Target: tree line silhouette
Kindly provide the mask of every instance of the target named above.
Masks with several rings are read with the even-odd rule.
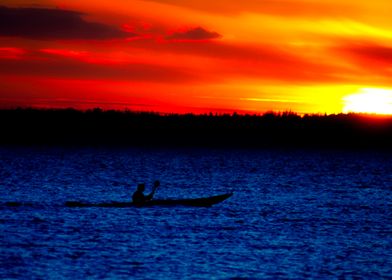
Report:
[[[392,117],[380,117],[356,114],[316,115],[300,115],[291,112],[275,113],[269,112],[261,115],[215,114],[196,115],[192,114],[161,114],[153,113],[94,109],[83,111],[72,109],[45,109],[20,108],[0,110],[0,126],[1,130],[0,145],[99,145],[185,147],[254,147],[267,148],[271,147],[328,148],[361,148],[390,149],[392,141]]]

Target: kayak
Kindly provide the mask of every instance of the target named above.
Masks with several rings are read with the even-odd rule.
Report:
[[[201,198],[187,199],[177,199],[157,200],[153,200],[145,202],[141,205],[136,205],[131,202],[119,202],[97,203],[86,203],[75,201],[67,201],[64,206],[71,207],[97,207],[116,208],[139,207],[164,206],[183,206],[204,207],[208,207],[218,203],[222,202],[227,199],[233,195],[233,193],[224,194],[215,196]]]

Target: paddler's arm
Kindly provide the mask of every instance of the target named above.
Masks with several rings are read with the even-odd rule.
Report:
[[[151,200],[153,197],[156,191],[160,184],[160,183],[158,180],[154,182],[154,186],[152,192],[148,195],[146,196],[146,200]]]

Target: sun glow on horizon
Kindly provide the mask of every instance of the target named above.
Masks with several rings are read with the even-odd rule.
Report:
[[[352,94],[344,97],[343,100],[345,104],[343,111],[345,113],[367,113],[371,114],[392,115],[392,89],[368,88],[362,88],[358,93]]]
[[[92,109],[96,107],[119,110],[129,110],[165,113],[194,113],[237,112],[261,114],[265,112],[295,112],[299,114],[336,114],[351,112],[392,115],[392,83],[391,77],[392,31],[392,0],[363,1],[347,0],[283,0],[249,1],[225,0],[214,1],[202,0],[112,0],[2,0],[0,6],[0,108],[28,107]]]

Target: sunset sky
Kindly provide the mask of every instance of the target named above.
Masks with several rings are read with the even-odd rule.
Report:
[[[119,109],[177,113],[238,112],[261,113],[267,111],[292,111],[300,113],[334,113],[356,111],[392,114],[392,0],[386,0],[207,0],[38,0],[0,0],[0,107],[59,107]]]

